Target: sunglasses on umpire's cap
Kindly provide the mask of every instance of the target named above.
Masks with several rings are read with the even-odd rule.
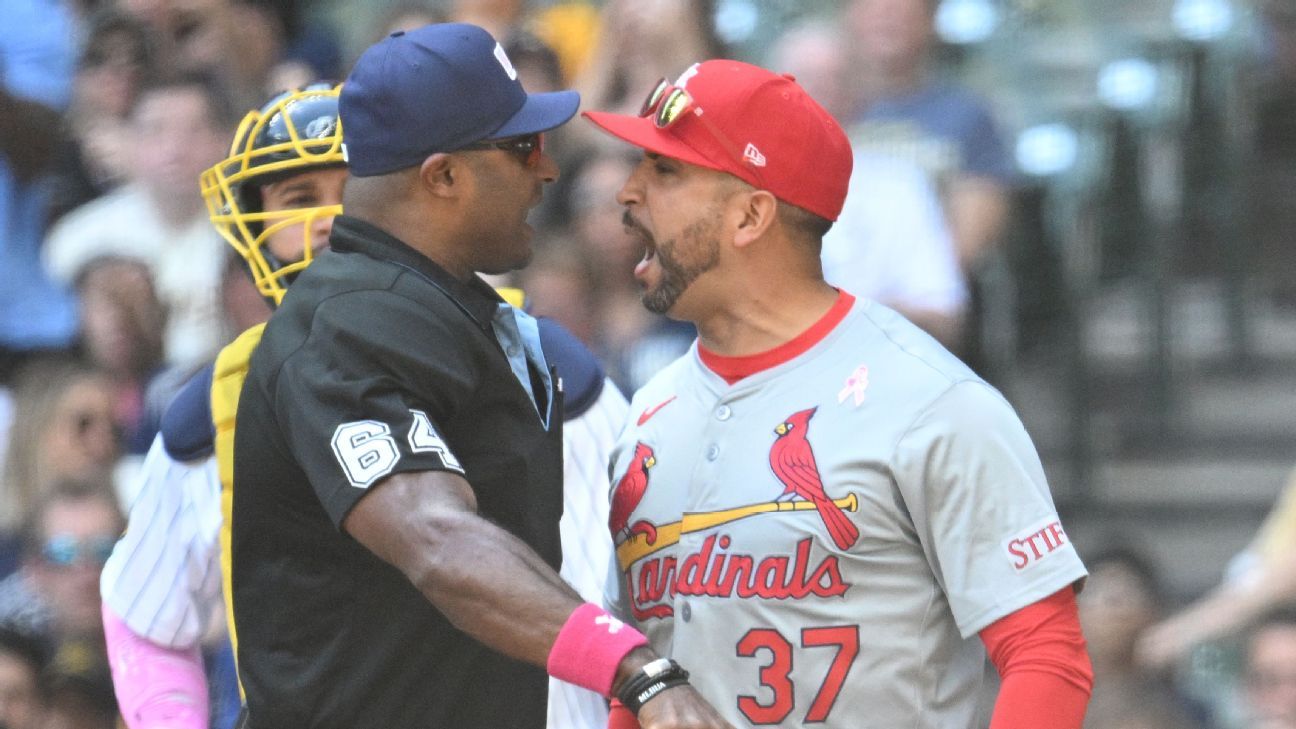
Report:
[[[542,133],[557,127],[575,115],[580,99],[575,91],[529,94],[523,89],[516,70],[500,44],[484,29],[466,23],[432,24],[405,32],[395,32],[364,52],[343,84],[339,99],[344,152],[352,175],[359,177],[379,175],[420,164],[429,154],[496,147],[515,154],[529,166],[538,163],[542,150]]]
[[[637,116],[588,111],[582,115],[605,131],[650,152],[734,175],[788,203],[835,221],[844,202],[853,161],[849,141],[838,123],[796,83],[794,78],[738,61],[710,60],[693,65],[673,84],[664,79],[650,92]]]

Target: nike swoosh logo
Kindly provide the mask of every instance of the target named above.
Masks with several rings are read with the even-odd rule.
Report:
[[[673,396],[663,402],[655,406],[645,409],[642,414],[638,417],[637,424],[638,426],[642,426],[660,410],[675,400],[677,396]]]

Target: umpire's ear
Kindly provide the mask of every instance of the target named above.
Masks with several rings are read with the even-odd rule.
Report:
[[[437,197],[448,198],[459,197],[462,193],[462,184],[466,171],[461,159],[451,153],[436,153],[425,158],[419,169],[419,177],[424,187],[433,195]]]

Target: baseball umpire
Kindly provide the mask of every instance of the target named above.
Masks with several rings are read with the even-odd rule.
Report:
[[[691,351],[657,375],[631,401],[634,416],[617,445],[610,524],[626,586],[623,616],[645,632],[656,650],[693,667],[697,689],[734,725],[815,725],[845,729],[951,728],[972,726],[986,652],[1002,677],[992,728],[1080,727],[1093,678],[1076,612],[1074,586],[1087,574],[1058,519],[1033,445],[1007,401],[938,344],[892,311],[824,283],[819,260],[820,240],[841,210],[851,170],[851,149],[839,125],[790,78],[734,61],[705,61],[653,90],[638,117],[589,112],[587,116],[604,130],[643,149],[644,156],[619,193],[627,227],[641,238],[646,254],[635,270],[647,308],[696,323],[700,336]]]
[[[251,727],[541,727],[545,721],[546,673],[607,695],[624,688],[651,699],[641,715],[649,727],[728,727],[677,670],[662,665],[642,635],[581,598],[555,573],[560,557],[562,391],[538,343],[536,321],[503,302],[474,272],[504,272],[524,265],[531,254],[526,216],[558,169],[542,149],[542,134],[574,116],[579,98],[572,92],[528,95],[499,43],[475,25],[445,24],[394,34],[364,52],[343,86],[339,107],[350,174],[327,251],[298,276],[253,355],[237,411],[232,522],[232,591],[240,670]]]

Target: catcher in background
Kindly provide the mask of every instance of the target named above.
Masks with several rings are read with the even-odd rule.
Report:
[[[141,472],[139,494],[132,506],[128,527],[100,576],[105,628],[117,696],[128,728],[207,727],[209,720],[208,688],[199,645],[208,632],[223,632],[221,545],[223,538],[222,479],[230,475],[229,437],[243,370],[264,325],[257,325],[244,332],[183,388],[168,409]],[[246,261],[259,291],[272,306],[280,302],[292,277],[311,262],[314,252],[326,244],[333,219],[339,213],[346,171],[337,112],[338,87],[323,82],[278,95],[261,108],[248,113],[239,126],[227,158],[203,174],[200,183],[213,225]]]
[[[101,577],[101,588],[116,691],[129,729],[208,726],[210,707],[199,646],[204,636],[228,626],[221,603],[225,530],[221,485],[230,483],[233,419],[242,374],[263,328],[252,327],[186,386],[167,412],[162,430],[149,453],[127,533],[121,538]],[[294,275],[310,264],[314,253],[326,244],[334,216],[339,213],[346,168],[340,149],[336,86],[316,84],[280,95],[244,118],[227,159],[206,172],[200,182],[213,224],[245,260],[260,292],[272,306],[281,302]],[[564,556],[561,575],[588,599],[598,599],[603,591],[612,544],[599,527],[607,518],[605,466],[616,432],[628,409],[625,399],[607,379],[591,353],[556,323],[540,321],[541,343],[567,385],[564,439],[564,512],[560,525]],[[606,702],[592,692],[555,682],[550,691],[549,726],[584,729],[605,725]]]

